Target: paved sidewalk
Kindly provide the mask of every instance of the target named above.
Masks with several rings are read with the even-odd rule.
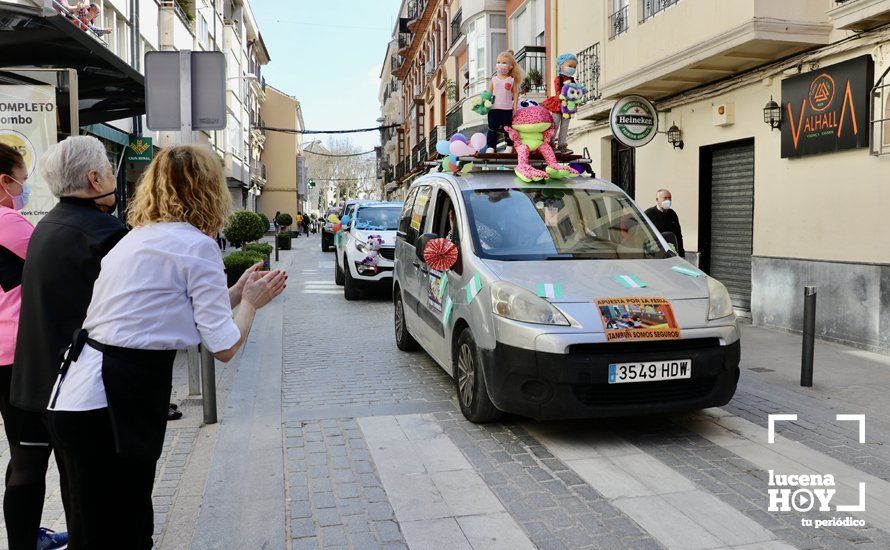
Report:
[[[321,252],[317,236],[294,241],[295,250],[280,252],[280,263],[291,275],[285,295],[259,312],[246,347],[230,364],[217,364],[220,423],[202,426],[200,400],[187,397],[184,364],[178,366],[173,400],[182,400],[186,418],[170,424],[155,487],[157,547],[165,549],[298,548],[702,548],[769,549],[802,548],[890,549],[890,413],[884,405],[890,366],[890,357],[817,341],[814,388],[799,387],[800,336],[743,326],[741,380],[735,399],[724,407],[688,414],[578,422],[538,422],[510,416],[493,425],[467,423],[456,406],[453,380],[425,354],[398,352],[392,338],[392,304],[385,290],[348,303],[333,281],[334,257]],[[768,512],[768,472],[833,474],[837,479],[835,505],[856,503],[860,481],[866,484],[865,512]],[[64,529],[55,478],[51,474],[45,518],[48,526]],[[834,516],[863,518],[866,527],[802,525],[801,519],[829,520]],[[767,443],[768,414],[797,413],[798,421],[777,423],[775,444]],[[865,442],[860,444],[857,423],[836,421],[836,414],[866,414]]]

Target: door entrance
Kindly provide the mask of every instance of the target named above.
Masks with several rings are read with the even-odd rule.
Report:
[[[635,198],[635,149],[625,145],[613,138],[611,141],[611,181],[627,193],[631,198]]]
[[[754,191],[754,140],[750,139],[701,149],[700,226],[702,230],[700,241],[701,256],[700,267],[727,287],[735,310],[750,312],[752,274]]]

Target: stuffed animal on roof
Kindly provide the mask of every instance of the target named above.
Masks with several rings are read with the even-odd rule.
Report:
[[[577,112],[579,102],[587,90],[580,85],[573,82],[566,82],[562,88],[559,96],[561,108],[562,116],[567,119]]]
[[[505,127],[505,131],[514,142],[518,161],[515,170],[517,177],[526,182],[537,181],[548,179],[559,179],[576,176],[578,172],[569,166],[558,163],[550,142],[554,132],[553,127],[553,121],[550,111],[545,107],[535,104],[516,110],[512,120],[512,126]],[[531,152],[539,150],[546,163],[546,170],[541,170],[532,166],[529,162]]]

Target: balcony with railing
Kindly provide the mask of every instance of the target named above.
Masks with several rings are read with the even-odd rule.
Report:
[[[415,148],[413,152],[414,156],[414,165],[420,165],[428,159],[428,153],[426,147],[426,139],[422,139]]]
[[[890,22],[890,0],[835,0],[834,5],[828,10],[827,14],[834,22],[836,27],[844,30],[865,31]]]
[[[517,62],[523,69],[526,76],[522,83],[520,83],[520,92],[523,94],[546,94],[547,90],[546,76],[547,66],[546,46],[529,45],[522,48],[518,51],[515,58]]]
[[[446,123],[445,130],[446,136],[451,136],[455,134],[463,123],[463,105],[460,103],[446,113]]]
[[[609,38],[612,39],[627,32],[629,28],[629,5],[625,5],[609,15]]]
[[[433,127],[428,135],[427,143],[428,145],[428,152],[430,157],[436,154],[436,145],[438,141],[442,140],[447,139],[445,131],[445,126],[440,125]]]
[[[78,16],[78,14],[68,9],[62,4],[56,0],[52,0],[52,7],[61,14],[76,27],[87,33],[101,43],[108,47],[108,42],[106,36],[110,31],[107,32],[99,26],[85,21]],[[94,23],[99,23],[98,18]]]
[[[450,45],[453,45],[458,42],[463,35],[461,30],[462,16],[462,10],[459,9],[458,11],[452,19],[450,27],[451,37],[451,41]]]
[[[669,7],[678,3],[681,0],[643,0],[642,5],[642,11],[640,21],[643,22],[663,11]]]
[[[766,2],[762,0],[734,0],[730,2],[716,2],[709,0],[643,0],[626,3],[609,16],[607,34],[609,39],[602,42],[600,55],[609,61],[601,69],[603,97],[612,98],[630,94],[639,94],[655,99],[677,94],[828,43],[833,27],[826,12],[829,2],[799,0],[779,2]],[[642,48],[639,44],[658,44],[657,48]],[[874,0],[851,0],[854,4]]]
[[[596,43],[580,51],[577,55],[578,61],[578,65],[576,73],[576,82],[586,89],[586,93],[582,99],[582,104],[599,99],[601,95],[599,90],[600,70],[601,70],[599,50],[600,44]]]

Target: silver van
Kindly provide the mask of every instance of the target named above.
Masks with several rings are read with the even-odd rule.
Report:
[[[624,416],[690,410],[723,405],[733,397],[739,376],[740,335],[730,298],[724,285],[677,256],[668,244],[672,234],[660,235],[651,222],[621,189],[606,181],[586,177],[528,185],[505,170],[482,170],[462,174],[430,173],[413,182],[403,206],[397,230],[393,287],[395,339],[400,350],[409,351],[422,347],[454,380],[462,413],[473,422],[493,421],[502,411],[540,419]],[[430,269],[422,254],[428,241],[439,238],[449,239],[459,249],[457,263],[443,272]]]

